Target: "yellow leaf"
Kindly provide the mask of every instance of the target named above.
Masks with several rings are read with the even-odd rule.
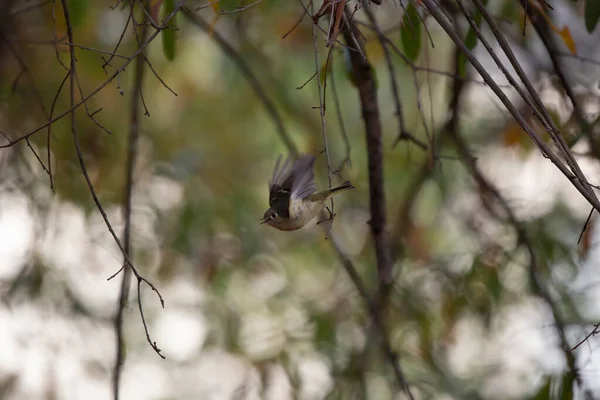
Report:
[[[560,30],[556,29],[558,28],[553,27],[553,30],[560,35],[563,41],[571,53],[571,54],[576,55],[576,47],[575,43],[567,26],[565,26]]]
[[[218,15],[219,13],[220,15],[220,2],[218,1],[214,1],[216,2],[211,3],[211,8],[212,8],[214,13]]]
[[[548,16],[543,7],[536,2],[533,2],[532,5],[537,8],[540,13],[544,18],[553,31],[559,35],[569,50],[573,55],[576,55],[576,46],[569,29],[566,25],[561,29],[557,28],[553,23],[550,17]]]

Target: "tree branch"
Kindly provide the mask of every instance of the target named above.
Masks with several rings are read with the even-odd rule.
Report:
[[[329,233],[330,240],[341,262],[343,267],[353,283],[363,300],[371,317],[375,329],[380,336],[380,343],[383,354],[391,365],[394,371],[394,374],[398,383],[406,394],[410,400],[414,399],[409,385],[399,364],[398,357],[391,346],[389,337],[386,331],[381,311],[377,304],[370,296],[367,288],[347,254],[341,248],[334,233]],[[323,229],[327,232],[327,227]],[[325,213],[323,212],[323,218]]]
[[[102,217],[109,231],[124,257],[125,261],[124,266],[112,276],[108,280],[112,279],[122,270],[131,272],[137,277],[138,294],[140,290],[141,283],[147,284],[158,296],[162,306],[164,307],[164,301],[160,293],[153,284],[141,275],[134,266],[128,254],[129,252],[121,242],[115,232],[98,197],[90,178],[83,157],[77,131],[76,125],[75,110],[77,107],[75,103],[75,87],[77,84],[77,61],[75,55],[75,48],[71,46],[69,50],[70,61],[69,66],[70,92],[69,90],[70,108],[70,122],[73,139],[80,168],[96,206]],[[67,0],[61,0],[69,42],[74,43],[73,34],[71,25]],[[139,309],[148,342],[156,353],[163,357],[155,342],[152,342],[149,336],[147,326],[144,317],[141,300],[138,299]],[[148,42],[143,42],[135,56],[141,55]]]
[[[595,209],[600,211],[600,202],[595,195],[589,189],[589,184],[584,176],[580,176],[576,175],[567,168],[556,154],[545,144],[494,81],[489,74],[481,64],[475,57],[442,14],[437,5],[433,0],[422,0],[422,2],[448,35],[456,44],[473,66],[519,124],[533,141],[545,157],[550,159],[557,167],[561,172]]]
[[[373,73],[373,68],[367,60],[360,55],[365,53],[361,48],[360,51],[350,51],[349,55],[352,67],[352,73],[358,89],[362,115],[365,125],[366,143],[367,147],[370,203],[371,218],[369,223],[375,244],[379,282],[382,289],[387,292],[392,282],[392,268],[390,250],[386,225],[386,210],[383,171],[382,131],[376,85]],[[354,46],[357,28],[355,24],[350,17],[347,10],[347,22],[342,31],[346,44],[350,47]]]
[[[292,156],[298,157],[298,150],[292,141],[272,100],[268,97],[261,84],[244,59],[239,54],[225,39],[220,33],[213,29],[201,18],[186,7],[182,7],[183,13],[193,25],[197,26],[206,33],[210,33],[211,36],[223,51],[235,64],[246,78],[259,99],[260,99],[274,123],[278,133]]]
[[[130,120],[126,170],[125,172],[124,205],[124,217],[125,225],[123,235],[123,243],[126,254],[131,258],[131,229],[132,199],[134,184],[134,171],[136,162],[138,146],[137,148],[140,129],[140,123],[139,119],[140,113],[141,88],[143,83],[146,59],[144,50],[136,57],[135,68],[135,73],[132,91],[131,106],[131,115]],[[127,267],[124,271],[121,283],[117,311],[114,322],[116,338],[116,356],[113,374],[113,395],[115,400],[119,400],[119,392],[122,368],[124,361],[124,341],[123,320],[125,307],[128,301],[129,294],[129,290],[131,283],[131,270]],[[146,38],[149,24],[142,24],[142,40]],[[140,295],[139,291],[140,281],[138,281],[138,296]]]
[[[498,202],[508,218],[508,222],[512,225],[516,232],[519,245],[525,248],[529,256],[529,264],[531,281],[535,294],[542,298],[550,308],[555,324],[554,324],[557,335],[570,372],[581,389],[583,390],[583,383],[577,367],[575,357],[571,350],[565,330],[565,325],[559,312],[556,303],[552,297],[550,292],[545,286],[541,279],[542,275],[540,269],[542,266],[542,261],[540,261],[525,227],[517,218],[513,212],[507,201],[493,184],[487,180],[477,165],[473,156],[467,145],[458,132],[459,131],[449,131],[451,138],[455,144],[461,159],[479,186],[486,192],[491,194]],[[486,208],[491,216],[499,220],[503,220],[503,218],[495,212],[491,206]]]

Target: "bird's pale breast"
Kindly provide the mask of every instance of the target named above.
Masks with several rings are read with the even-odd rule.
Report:
[[[290,216],[288,220],[278,223],[276,227],[281,230],[286,231],[290,231],[297,230],[303,227],[311,221],[322,209],[324,205],[324,201],[318,201],[312,202],[300,200],[291,200],[289,207],[289,212]]]

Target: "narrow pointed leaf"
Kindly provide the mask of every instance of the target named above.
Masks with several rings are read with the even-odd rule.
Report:
[[[587,31],[591,33],[595,28],[597,24],[600,19],[600,1],[596,0],[587,0],[585,4],[584,15],[585,19],[585,23]]]
[[[419,55],[421,47],[421,32],[422,28],[420,19],[417,10],[411,2],[407,7],[403,17],[401,31],[401,41],[405,54],[411,61],[415,61]]]
[[[464,40],[465,44],[469,50],[473,50],[476,47],[478,40],[475,30],[471,27],[470,27]],[[465,78],[467,71],[467,60],[462,52],[459,56],[458,67],[458,71],[459,76]],[[476,26],[480,29],[482,21],[482,16],[480,12],[477,12],[472,16]],[[487,0],[483,0],[484,5],[487,5]]]
[[[166,58],[170,61],[174,60],[176,53],[176,38],[177,40],[176,21],[177,15],[174,15],[169,21],[169,27],[161,31],[162,39],[163,51]],[[174,0],[165,0],[163,10],[163,19],[166,19],[173,12],[175,8],[175,4]]]

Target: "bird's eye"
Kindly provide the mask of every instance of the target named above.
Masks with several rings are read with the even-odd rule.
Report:
[[[273,213],[271,216],[271,219],[275,219],[277,217],[277,213]]]

